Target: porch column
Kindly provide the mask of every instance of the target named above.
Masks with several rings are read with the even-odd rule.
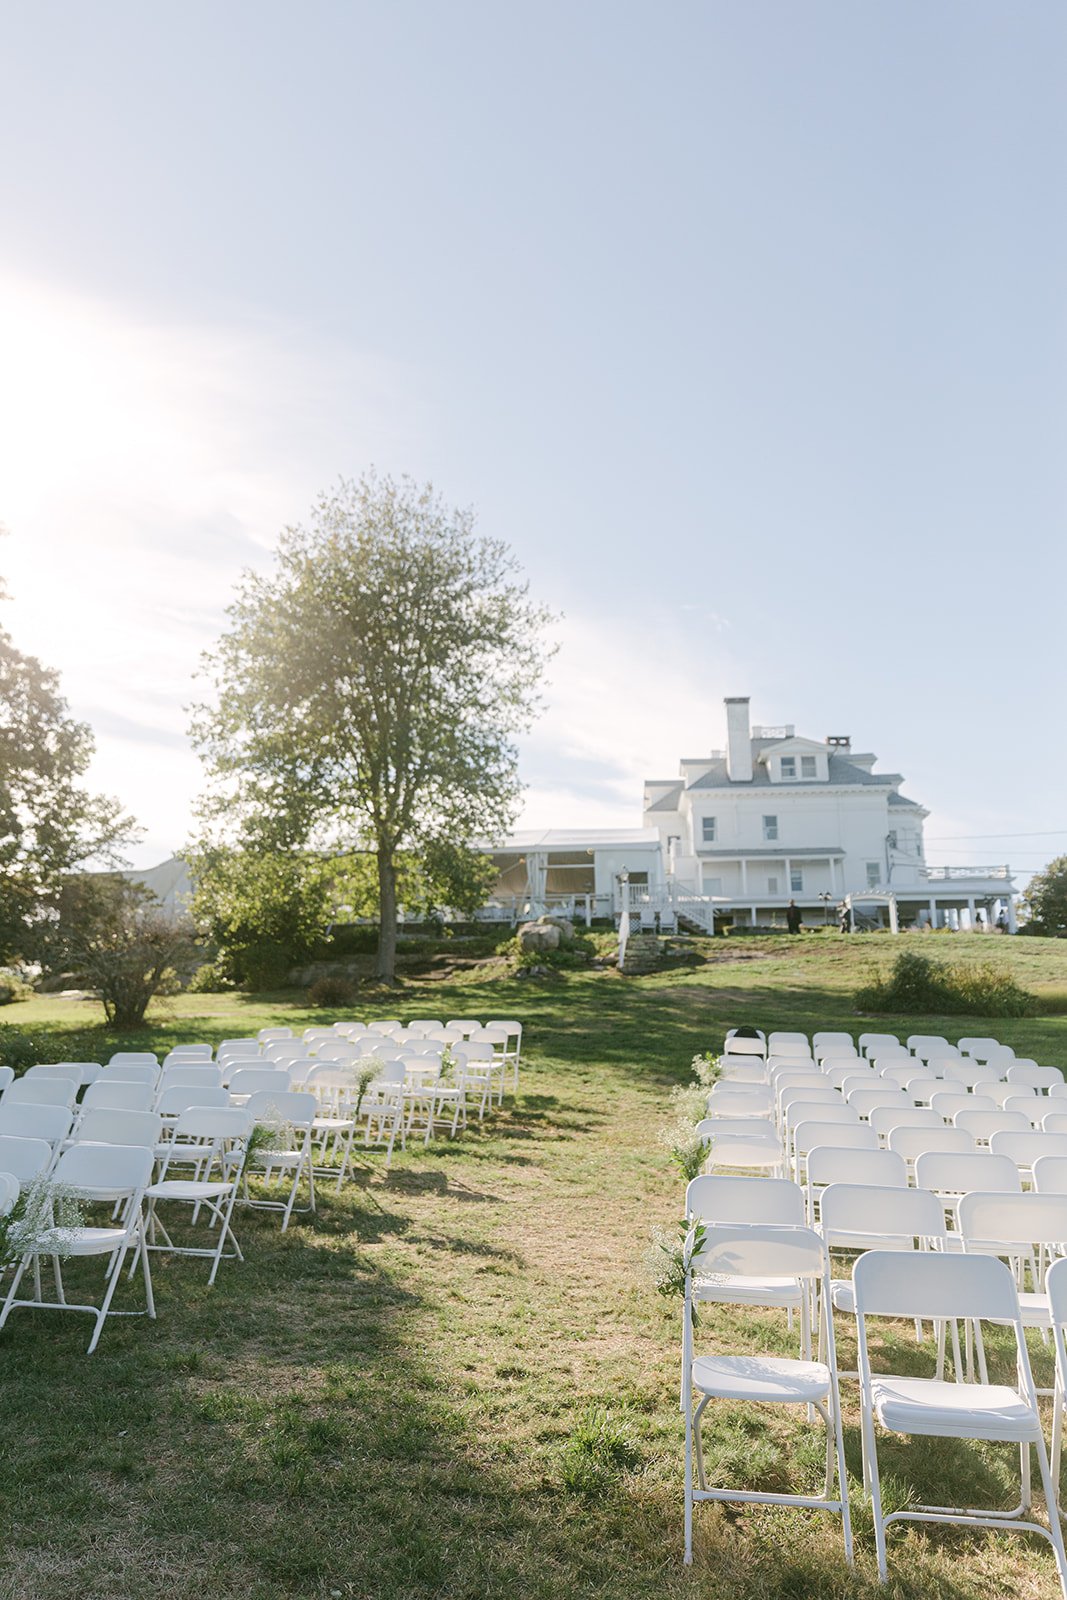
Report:
[[[1015,907],[1012,896],[1009,894],[1006,898],[1005,904],[1008,923],[1008,930],[1009,934],[1015,934],[1017,931],[1017,921]]]
[[[747,873],[747,862],[746,858],[740,858],[740,871],[741,893],[742,898],[746,897],[748,892]]]
[[[792,893],[791,880],[791,860],[787,855],[784,859],[785,891],[787,896],[791,897]]]
[[[755,905],[750,906],[751,924],[754,929],[757,925],[757,909]]]
[[[829,876],[829,892],[836,897],[837,892],[836,875],[836,865],[835,858],[831,856],[828,860]]]
[[[976,906],[974,896],[968,898],[967,906],[969,918],[969,931],[974,932],[976,927],[975,916],[976,918]]]
[[[929,904],[930,924],[933,929],[937,928],[937,914],[936,899],[931,897]]]
[[[899,927],[897,907],[895,896],[890,895],[888,902],[888,910],[890,929],[891,934],[896,935],[899,933]]]

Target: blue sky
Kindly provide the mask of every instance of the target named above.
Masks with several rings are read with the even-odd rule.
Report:
[[[216,635],[238,571],[264,562],[281,526],[299,520],[320,488],[369,465],[430,480],[515,548],[537,596],[564,613],[542,721],[523,745],[527,825],[634,824],[642,780],[723,742],[722,695],[749,692],[756,721],[851,735],[931,809],[929,858],[957,863],[1011,859],[1024,874],[1067,846],[1067,757],[1062,744],[1067,240],[1065,216],[1067,13],[974,0],[667,4],[310,3],[19,5],[3,0],[0,203],[0,560],[14,595],[5,617],[18,642],[62,669],[67,695],[98,732],[97,780],[127,798],[148,828],[144,862],[181,845],[199,775],[183,735],[198,653]]]

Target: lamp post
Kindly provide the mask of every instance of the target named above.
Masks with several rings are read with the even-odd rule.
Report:
[[[824,905],[824,926],[828,926],[828,915],[829,905],[834,896],[828,891],[822,891],[819,896]]]

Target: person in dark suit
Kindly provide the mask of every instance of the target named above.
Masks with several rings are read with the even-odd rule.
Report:
[[[786,915],[787,927],[790,934],[798,934],[802,925],[802,914],[800,910],[796,905],[794,900],[790,900]]]

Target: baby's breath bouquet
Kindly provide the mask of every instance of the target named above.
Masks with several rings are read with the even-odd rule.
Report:
[[[714,1055],[710,1050],[694,1055],[692,1059],[692,1068],[695,1079],[704,1089],[710,1089],[718,1080],[721,1075],[722,1065],[722,1057]]]
[[[41,1175],[22,1187],[18,1198],[6,1215],[0,1217],[0,1270],[16,1264],[27,1254],[37,1251],[64,1258],[70,1254],[70,1235],[85,1224],[82,1205],[76,1192]]]
[[[667,1151],[672,1163],[688,1183],[702,1172],[710,1150],[710,1141],[697,1133],[695,1123],[689,1118],[681,1118],[660,1130],[659,1141]]]

